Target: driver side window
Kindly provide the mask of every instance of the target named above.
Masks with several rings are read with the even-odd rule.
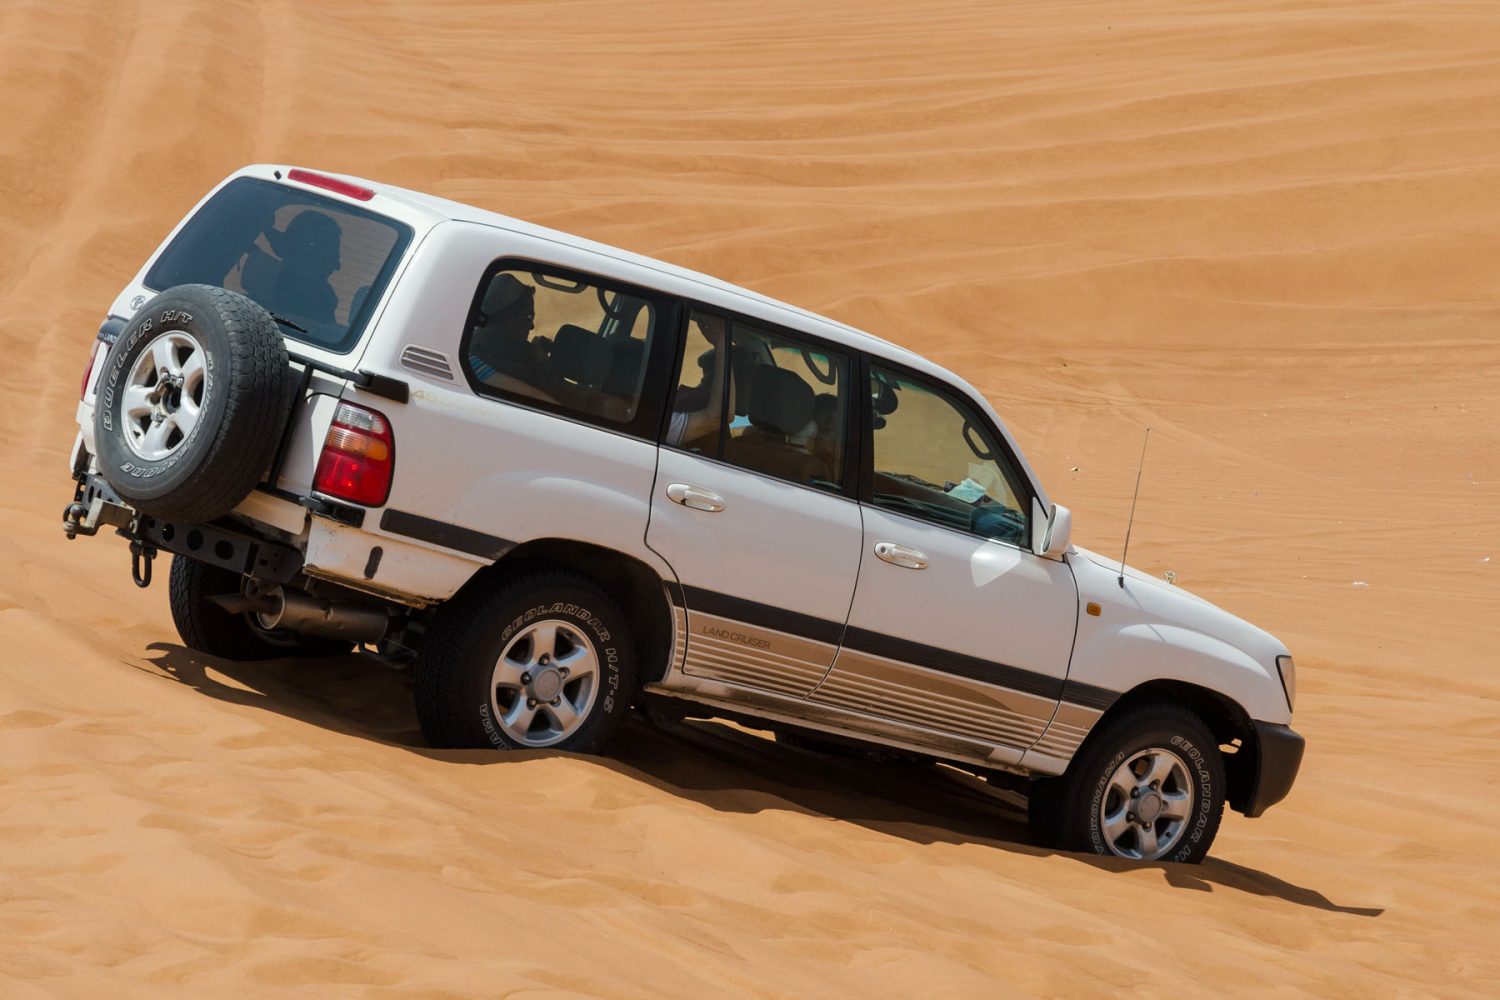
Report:
[[[946,527],[1024,547],[1029,543],[1028,517],[1018,477],[979,416],[949,394],[872,364],[870,390],[873,436],[872,504]]]

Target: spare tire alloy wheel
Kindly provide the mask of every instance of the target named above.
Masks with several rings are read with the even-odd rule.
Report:
[[[197,339],[185,332],[169,331],[151,340],[139,355],[126,382],[122,400],[123,430],[126,442],[134,453],[148,462],[159,462],[180,449],[191,436],[201,414],[207,386],[205,353]]]
[[[294,384],[281,331],[268,312],[247,297],[210,285],[181,285],[160,293],[141,307],[110,350],[98,385],[95,409],[95,445],[100,470],[113,489],[140,512],[169,520],[196,524],[214,520],[237,506],[264,477],[274,456],[291,407]]]

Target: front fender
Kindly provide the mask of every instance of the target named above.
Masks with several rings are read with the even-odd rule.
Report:
[[[1079,636],[1068,679],[1122,694],[1150,681],[1165,680],[1182,681],[1217,692],[1238,704],[1250,718],[1283,723],[1291,721],[1272,666],[1269,672],[1242,650],[1221,639],[1182,626],[1159,624],[1130,624],[1116,628],[1105,626]]]
[[[1081,613],[1068,680],[1121,694],[1153,680],[1181,681],[1217,692],[1237,703],[1250,719],[1286,725],[1292,719],[1275,665],[1276,656],[1286,654],[1285,646],[1264,631],[1183,590],[1129,570],[1121,588],[1118,573],[1088,558],[1070,555],[1083,605],[1098,605],[1099,614]]]

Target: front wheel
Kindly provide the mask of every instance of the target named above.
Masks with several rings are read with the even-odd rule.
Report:
[[[1063,776],[1033,781],[1029,804],[1031,824],[1038,839],[1046,845],[1142,861],[1200,862],[1207,854],[1221,822],[1226,793],[1225,769],[1215,738],[1198,716],[1174,704],[1153,704],[1128,710],[1093,733]]]
[[[540,573],[460,596],[441,607],[415,666],[414,691],[418,718],[425,737],[434,748],[555,749],[586,753],[600,753],[630,707],[636,676],[634,646],[628,626],[613,602],[588,580],[570,574]]]

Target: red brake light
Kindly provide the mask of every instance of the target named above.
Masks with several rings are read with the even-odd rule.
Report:
[[[97,341],[90,345],[90,352],[88,360],[84,370],[80,391],[80,400],[86,399],[88,389],[94,367],[97,361],[99,341]]]
[[[382,506],[389,496],[394,466],[394,439],[386,417],[376,411],[341,401],[326,437],[314,478],[313,489],[318,493],[367,506]]]
[[[288,179],[328,190],[362,201],[370,201],[374,194],[373,190],[331,177],[298,168],[290,169],[287,175]]]

